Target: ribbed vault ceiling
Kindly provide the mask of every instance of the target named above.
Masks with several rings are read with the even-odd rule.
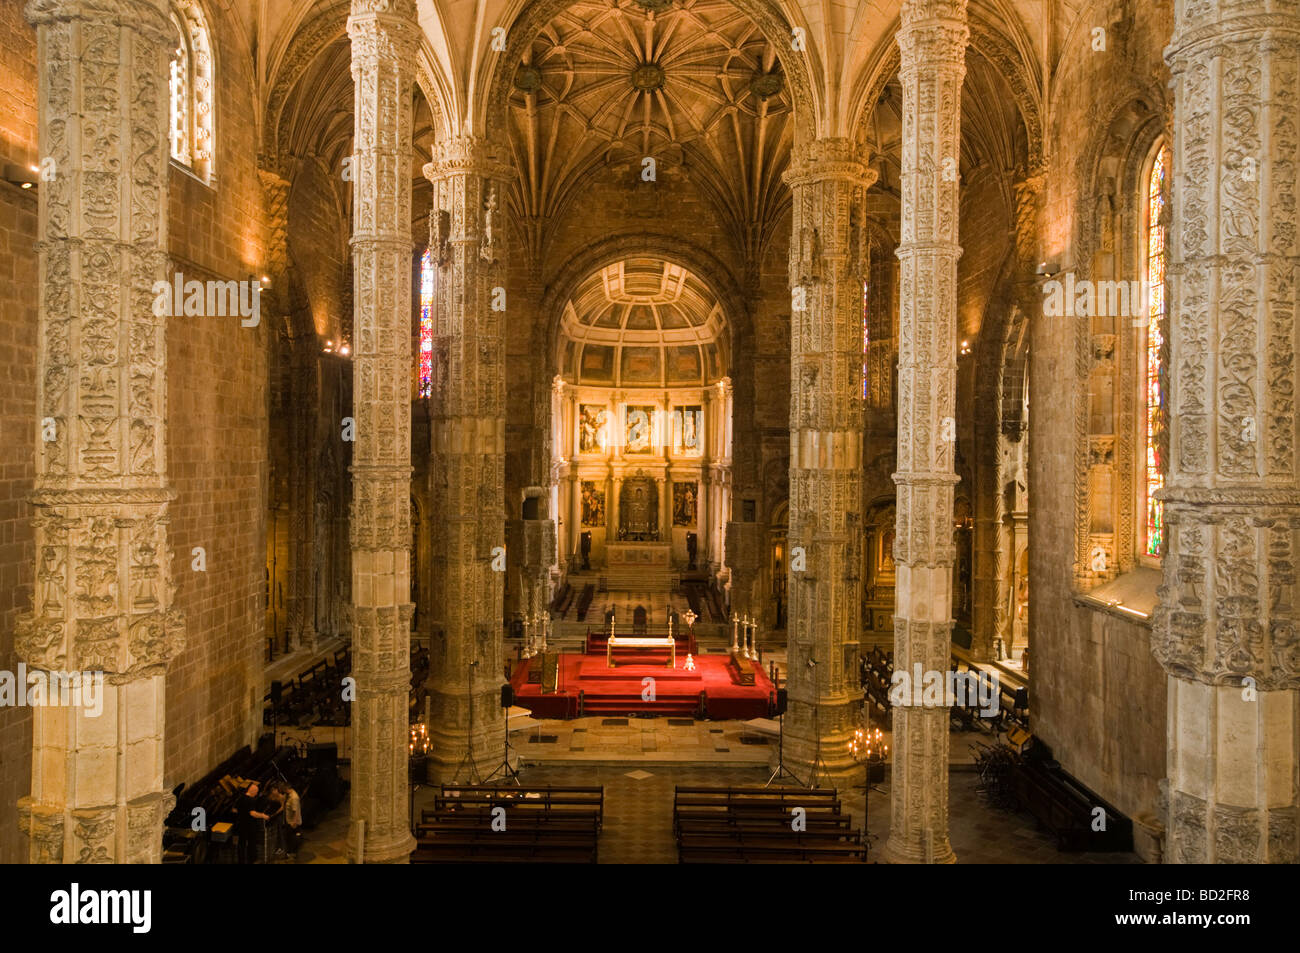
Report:
[[[515,199],[524,218],[552,216],[578,193],[585,176],[601,163],[630,162],[639,168],[643,156],[686,167],[718,206],[721,214],[743,230],[771,219],[781,199],[780,174],[788,163],[791,131],[788,95],[776,54],[752,22],[724,0],[579,0],[549,23],[537,37],[516,72],[511,102],[512,142],[520,183]]]

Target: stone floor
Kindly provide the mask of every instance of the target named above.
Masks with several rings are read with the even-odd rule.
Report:
[[[572,720],[534,720],[528,717],[511,723],[526,725],[511,733],[511,742],[525,765],[554,765],[616,760],[621,762],[725,765],[740,764],[766,765],[775,740],[736,721],[699,721],[688,718],[586,717]]]
[[[607,763],[527,767],[520,775],[525,784],[602,785],[605,789],[605,821],[599,844],[600,863],[674,863],[676,859],[672,828],[672,806],[674,785],[762,785],[771,773],[762,766],[698,766]],[[976,791],[978,776],[969,770],[950,773],[950,838],[959,863],[1008,864],[1140,864],[1136,854],[1064,853],[1057,851],[1053,837],[1036,829],[1035,821],[1027,815],[997,811],[987,806]],[[349,807],[347,800],[313,830],[306,832],[298,863],[347,863],[346,842]],[[868,827],[874,851],[887,840],[889,828],[889,797],[886,784],[871,789]],[[840,789],[845,808],[860,824],[863,808],[862,787]],[[414,794],[415,811],[419,811],[433,796],[433,789],[424,786]]]

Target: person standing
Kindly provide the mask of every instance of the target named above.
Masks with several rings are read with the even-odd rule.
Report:
[[[256,845],[261,836],[262,824],[258,821],[265,822],[269,816],[261,810],[260,788],[255,780],[250,783],[236,803],[235,809],[237,813],[238,859],[240,864],[252,864],[256,862]]]

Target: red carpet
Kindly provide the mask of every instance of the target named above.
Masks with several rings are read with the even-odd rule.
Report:
[[[616,656],[617,668],[607,668],[603,646],[599,654],[563,654],[556,693],[542,695],[540,682],[528,683],[529,670],[539,659],[524,660],[511,677],[518,705],[529,710],[538,718],[571,718],[583,715],[617,715],[638,714],[742,720],[768,716],[775,694],[766,674],[755,665],[755,685],[739,685],[728,655],[695,656],[696,671],[684,671],[685,654],[679,652],[676,669],[667,668],[668,651]],[[646,677],[654,678],[654,701],[643,700]]]

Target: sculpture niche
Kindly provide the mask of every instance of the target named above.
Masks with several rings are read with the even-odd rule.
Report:
[[[635,476],[624,480],[619,497],[619,523],[617,539],[621,541],[643,542],[660,540],[658,492],[656,484],[652,478],[644,476]]]

